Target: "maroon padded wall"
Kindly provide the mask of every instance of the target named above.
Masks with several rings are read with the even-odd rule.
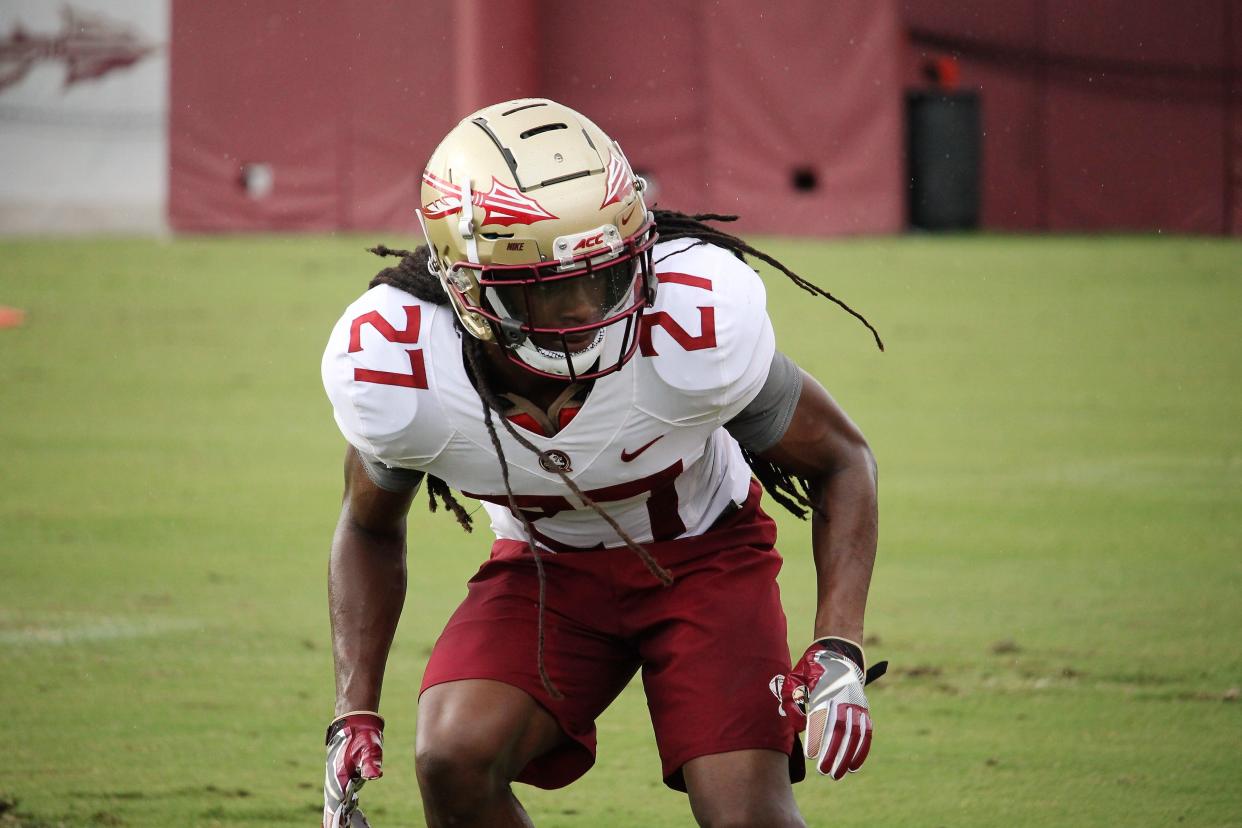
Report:
[[[898,16],[895,2],[824,2],[796,0],[770,7],[743,0],[723,0],[709,15],[711,86],[708,113],[709,150],[724,176],[714,190],[728,208],[752,217],[758,229],[789,234],[896,232],[904,222],[904,184],[901,164],[902,126]],[[815,172],[819,188],[809,192],[793,191],[791,183],[798,168]],[[791,15],[781,26],[766,25],[775,7]],[[720,183],[738,191],[720,193]]]
[[[438,138],[454,122],[452,72],[448,60],[452,30],[425,4],[347,4],[323,0],[262,3],[222,0],[208,4],[174,0],[172,18],[169,212],[171,225],[178,231],[389,229],[411,232],[417,227],[411,212],[421,166]],[[270,163],[274,172],[274,189],[269,197],[252,200],[238,183],[242,163]]]
[[[322,58],[329,37],[325,27],[302,25],[302,19],[339,17],[337,5],[327,0],[310,0],[298,16],[265,11],[259,4],[229,3],[216,4],[174,3],[172,16],[170,98],[170,223],[177,230],[243,229],[249,227],[331,229],[340,222],[336,180],[346,168],[338,147],[336,118],[314,118],[312,113],[331,111],[343,105],[346,97],[340,68]],[[242,163],[273,163],[279,199],[262,202],[247,200],[239,184]]]
[[[1229,40],[1227,59],[1227,87],[1224,103],[1227,123],[1225,140],[1226,188],[1226,232],[1242,236],[1242,3],[1237,0],[1225,0],[1225,19],[1224,24]]]
[[[983,225],[992,228],[1089,231],[1114,229],[1212,233],[1238,232],[1237,196],[1242,167],[1238,125],[1239,3],[1235,0],[1170,3],[1160,0],[1101,0],[1087,4],[1063,0],[1015,0],[945,4],[929,0],[903,0],[902,16],[911,38],[906,79],[918,85],[920,64],[928,56],[957,56],[961,70],[961,86],[980,90],[983,115]]]
[[[701,4],[695,0],[635,0],[626,6],[628,20],[651,22],[636,28],[627,39],[627,49],[609,48],[601,58],[598,11],[588,4],[567,0],[546,0],[541,4],[548,18],[557,22],[545,31],[540,43],[542,94],[581,110],[618,141],[634,169],[650,179],[657,205],[689,207],[691,195],[703,193],[704,183],[709,177],[707,154],[704,147],[707,73]]]
[[[963,86],[980,89],[983,115],[983,225],[990,228],[1073,230],[1118,229],[1242,233],[1242,1],[1222,0],[1172,4],[1159,0],[1063,0],[822,2],[796,0],[770,7],[739,0],[633,0],[625,18],[639,22],[618,35],[595,6],[566,0],[510,0],[501,27],[486,0],[459,0],[452,5],[223,0],[209,4],[172,0],[169,223],[180,231],[383,229],[411,232],[419,169],[437,141],[459,117],[482,103],[534,93],[558,98],[585,111],[620,139],[636,168],[650,174],[662,206],[740,213],[745,231],[821,234],[894,231],[902,222],[901,88],[922,83],[918,70],[925,57],[957,55]],[[272,194],[251,199],[238,181],[245,163],[269,163],[275,174]],[[791,179],[799,168],[815,180],[814,189],[796,190]],[[897,38],[903,26],[909,35],[904,53]]]
[[[902,217],[900,71],[896,2],[793,0],[767,10],[740,0],[634,0],[621,29],[595,5],[561,0],[512,0],[502,20],[484,0],[461,0],[450,5],[223,0],[209,4],[173,0],[170,223],[181,231],[284,229],[315,230],[377,228],[411,231],[418,171],[440,137],[463,115],[485,103],[530,94],[551,96],[581,109],[619,139],[635,167],[652,175],[662,206],[741,213],[745,230],[798,234],[889,232],[899,229]],[[242,163],[269,162],[275,173],[272,195],[252,200],[238,183]],[[796,191],[790,181],[795,167],[811,169],[818,182],[813,190]]]
[[[628,61],[599,60],[599,42],[565,34],[588,28],[598,15],[589,5],[566,0],[549,0],[540,6],[557,25],[544,32],[542,67],[545,92],[587,112],[620,141],[633,166],[654,176],[661,206],[740,214],[740,229],[785,234],[893,233],[903,223],[899,33],[896,2],[794,0],[771,6],[741,0],[658,2],[642,0],[627,7],[633,19],[651,22],[633,39]],[[818,186],[810,190],[796,190],[792,182],[796,168],[813,172]]]

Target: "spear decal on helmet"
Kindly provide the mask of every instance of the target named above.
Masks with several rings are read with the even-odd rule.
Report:
[[[633,176],[626,162],[620,154],[614,151],[611,156],[607,172],[606,193],[600,209],[610,204],[621,202],[633,192]]]
[[[516,224],[532,224],[538,221],[559,218],[544,208],[534,199],[514,188],[501,183],[493,176],[491,188],[487,193],[473,192],[471,201],[474,205],[486,209],[482,225],[496,224],[507,227]],[[425,172],[422,179],[424,183],[441,193],[441,197],[422,206],[422,211],[425,219],[441,219],[459,212],[462,204],[462,188],[429,172]]]

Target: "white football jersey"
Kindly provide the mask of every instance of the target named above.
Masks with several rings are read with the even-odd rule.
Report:
[[[776,349],[762,281],[746,264],[724,249],[680,239],[655,246],[659,284],[655,303],[642,316],[639,351],[621,370],[597,379],[576,416],[553,437],[524,431],[526,438],[546,454],[541,459],[512,439],[495,414],[495,427],[505,454],[518,507],[527,513],[540,544],[556,552],[622,545],[617,533],[542,463],[556,463],[639,543],[703,534],[730,503],[744,502],[752,475],[736,442],[723,428],[762,388]],[[527,540],[520,520],[510,511],[497,457],[483,420],[482,403],[465,370],[460,334],[452,307],[425,302],[391,286],[377,286],[351,304],[333,330],[322,363],[323,380],[342,434],[361,454],[392,467],[413,469],[437,476],[467,496],[482,500],[498,538]]]

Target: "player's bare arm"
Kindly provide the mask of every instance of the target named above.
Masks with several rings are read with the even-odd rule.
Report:
[[[345,456],[345,488],[341,513],[333,540],[329,568],[329,601],[336,679],[336,716],[328,727],[323,820],[324,828],[368,824],[357,808],[359,790],[366,781],[382,776],[383,718],[377,713],[384,669],[405,596],[405,518],[416,488],[395,492],[379,487],[370,478],[356,450],[350,445]]]
[[[774,678],[772,685],[786,715],[804,723],[804,751],[820,773],[838,780],[861,767],[870,750],[873,726],[864,688],[867,667],[862,649],[864,612],[877,543],[878,524],[876,463],[863,434],[818,382],[803,372],[801,395],[784,438],[763,454],[765,458],[810,481],[813,516],[812,543],[817,576],[817,605],[813,641],[788,675]]]
[[[863,620],[878,538],[877,465],[862,432],[817,381],[803,371],[801,395],[789,427],[782,439],[761,456],[815,483],[812,495],[815,511],[812,526],[812,545],[817,573],[818,598],[813,637],[837,636],[861,644],[863,637]]]
[[[348,447],[345,462],[345,487],[342,508],[333,540],[329,568],[329,600],[336,682],[336,712],[338,716],[354,710],[378,711],[384,668],[406,594],[405,542],[407,513],[415,491],[393,492],[380,488],[369,478],[354,447]]]

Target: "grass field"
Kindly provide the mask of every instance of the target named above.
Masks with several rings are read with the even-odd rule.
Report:
[[[881,543],[868,620],[871,656],[890,658],[894,669],[871,693],[877,740],[864,772],[839,785],[813,778],[795,789],[811,826],[1242,825],[1242,360],[1242,242],[1210,239],[982,237],[812,242],[758,241],[865,312],[886,337],[887,354],[850,318],[767,273],[771,310],[782,347],[825,383],[868,433],[881,467]],[[341,443],[318,380],[318,359],[330,325],[379,266],[357,238],[0,241],[0,304],[26,309],[26,325],[0,332],[0,701],[9,747],[0,753],[0,826],[314,826],[321,806],[322,736],[333,702],[324,589],[327,546],[339,503]],[[387,776],[364,792],[377,828],[422,823],[412,764],[415,694],[428,649],[487,547],[442,514],[428,516],[419,500],[411,559],[411,591],[386,678]],[[518,791],[540,826],[691,824],[684,798],[663,788],[640,688],[632,685],[601,721],[598,766],[565,792]],[[806,645],[813,603],[807,525],[782,517],[783,587],[796,651]]]

